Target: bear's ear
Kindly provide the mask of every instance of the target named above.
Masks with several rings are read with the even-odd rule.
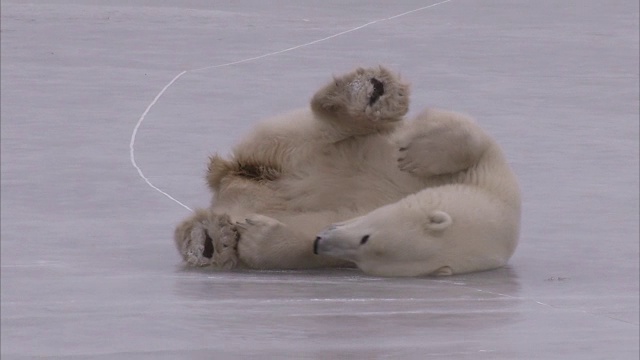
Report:
[[[442,231],[449,227],[452,223],[452,218],[447,212],[436,210],[431,212],[428,216],[427,223],[425,224],[425,228],[430,231]]]

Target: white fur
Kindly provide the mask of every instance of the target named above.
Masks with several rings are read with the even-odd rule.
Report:
[[[263,269],[320,267],[356,265],[367,273],[388,276],[447,275],[496,268],[504,265],[515,250],[519,233],[520,199],[517,183],[497,144],[468,117],[448,111],[428,109],[411,121],[402,120],[408,109],[408,86],[382,67],[358,70],[338,78],[317,92],[311,102],[311,107],[272,118],[260,124],[236,146],[230,159],[212,157],[208,177],[214,196],[211,207],[184,221],[176,230],[175,240],[181,254],[191,265],[240,266]],[[220,255],[217,247],[212,260],[196,256],[204,248],[204,239],[229,234],[229,230],[237,231],[238,237],[224,236],[226,255]],[[384,84],[384,92],[380,96],[380,87],[371,77]]]

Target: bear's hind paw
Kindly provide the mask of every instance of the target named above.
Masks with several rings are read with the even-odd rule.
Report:
[[[343,126],[350,127],[357,133],[370,132],[388,128],[390,124],[400,121],[408,111],[409,101],[409,86],[401,81],[399,77],[395,75],[385,68],[381,67],[361,68],[336,78],[329,84],[315,94],[311,102],[311,107],[315,111],[328,116],[341,122]]]
[[[212,263],[217,267],[223,269],[232,269],[238,266],[237,246],[239,235],[236,228],[232,224],[228,215],[222,215],[218,217],[216,226],[214,227]]]
[[[175,240],[178,250],[187,264],[198,267],[212,266],[217,268],[226,269],[231,269],[236,267],[238,262],[237,253],[237,239],[238,235],[229,218],[228,215],[215,215],[206,210],[197,210],[193,216],[185,221],[176,228],[175,235]]]

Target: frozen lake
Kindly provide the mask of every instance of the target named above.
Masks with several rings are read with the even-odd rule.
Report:
[[[639,359],[639,11],[637,0],[500,1],[496,0],[318,1],[98,0],[1,0],[1,359],[213,359],[255,358],[330,359]],[[412,83],[412,114],[430,105],[471,113],[500,143],[522,184],[524,213],[520,244],[508,267],[496,271],[446,278],[389,279],[365,276],[356,270],[257,272],[220,272],[184,268],[172,242],[173,227],[190,212],[144,182],[130,161],[130,142],[136,125],[135,160],[150,182],[188,207],[205,207],[210,199],[203,178],[208,154],[225,151],[260,118],[307,104],[311,95],[332,74],[380,63],[399,71]],[[157,102],[153,99],[182,71]]]

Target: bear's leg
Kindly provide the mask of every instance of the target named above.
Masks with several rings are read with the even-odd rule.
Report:
[[[371,68],[360,68],[350,73],[337,77],[314,95],[311,101],[311,108],[321,119],[328,122],[345,136],[364,135],[393,129],[408,111],[409,101],[409,86],[401,81],[398,77],[382,66]]]
[[[469,119],[460,114],[440,110],[428,109],[417,116],[412,122],[396,135],[398,148],[398,166],[402,170],[421,177],[429,177],[439,175],[455,173],[469,168],[478,162],[480,158],[489,146],[489,140],[482,130]]]
[[[226,159],[216,155],[211,157],[207,175],[207,181],[211,190],[218,194],[229,193],[232,187],[238,188],[246,186],[251,187],[251,191],[241,191],[245,194],[253,194],[254,190],[263,193],[269,192],[268,184],[282,177],[285,173],[298,168],[301,162],[305,162],[316,153],[326,150],[326,145],[338,143],[355,136],[362,136],[388,132],[394,130],[408,111],[409,99],[409,87],[383,66],[357,70],[335,79],[316,93],[311,101],[311,112],[307,109],[295,111],[268,119],[258,124],[248,136],[235,146],[231,157]],[[274,196],[265,196],[264,199]]]
[[[313,254],[313,247],[315,228],[309,228],[306,224],[323,219],[325,215],[317,213],[300,214],[290,221],[293,225],[289,226],[271,217],[256,214],[248,216],[245,220],[235,224],[240,235],[238,242],[238,258],[247,266],[254,269],[296,269],[326,267],[353,267],[353,263],[326,256],[318,256]]]
[[[237,252],[237,244],[238,234],[235,228],[232,224],[228,215],[217,215],[208,210],[198,209],[192,216],[181,223],[176,229],[174,235],[174,239],[179,252],[188,264],[194,266],[212,266],[224,269],[231,269],[236,267],[238,263]]]

